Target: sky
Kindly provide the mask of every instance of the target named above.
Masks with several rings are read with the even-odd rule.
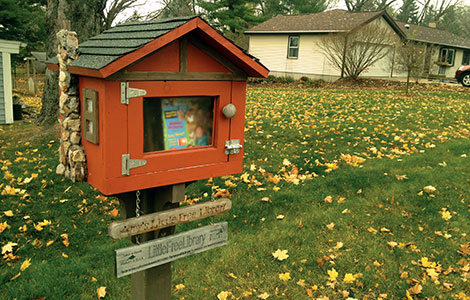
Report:
[[[162,7],[163,5],[161,0],[138,0],[137,2],[138,6],[133,8],[127,9],[116,18],[115,23],[118,23],[126,19],[131,16],[134,10],[136,10],[144,15],[150,12],[155,11]],[[335,6],[330,8],[338,8],[345,9],[346,7],[343,0],[338,0]],[[461,0],[462,5],[470,5],[470,0]],[[401,1],[398,0],[394,8],[400,5]],[[441,1],[439,0],[433,0],[436,1]]]

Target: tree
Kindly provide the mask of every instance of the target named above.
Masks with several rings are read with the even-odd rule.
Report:
[[[45,0],[0,0],[0,37],[3,39],[21,41],[25,43],[26,47],[22,49],[20,57],[21,59],[33,50],[40,50],[44,49],[45,31],[45,23],[44,19],[45,9]]]
[[[355,29],[347,33],[333,33],[323,39],[319,46],[325,56],[328,60],[337,70],[341,71],[341,77],[345,76],[357,81],[360,74],[375,63],[388,55],[393,47],[391,47],[396,41],[396,35],[390,29],[372,24],[368,24]]]
[[[243,47],[247,47],[247,39],[243,34],[244,31],[264,20],[264,18],[256,15],[255,12],[255,4],[247,0],[202,0],[197,4],[202,10],[203,15],[211,25],[223,33],[229,38],[233,40]]]
[[[79,1],[73,0],[47,0],[46,19],[46,54],[48,58],[55,57],[57,48],[56,33],[60,30],[66,28],[76,32],[80,42],[85,41],[91,37],[100,33],[111,25],[119,13],[135,4],[136,0],[112,0],[106,10],[107,0],[83,0]],[[53,71],[47,70],[46,72],[44,89],[42,97],[42,108],[39,116],[39,120],[44,123],[52,123],[57,120],[58,112],[58,98],[57,73]]]
[[[417,80],[423,72],[426,49],[426,45],[422,43],[409,40],[395,48],[395,53],[394,68],[399,71],[407,72],[406,92],[408,95],[409,91],[409,86],[410,78],[413,77]]]
[[[285,3],[286,10],[288,14],[297,14],[314,13],[321,12],[327,9],[330,3],[328,0],[286,0]]]
[[[359,12],[366,11],[370,11],[385,10],[391,7],[392,4],[396,2],[396,0],[344,0],[346,6],[348,10],[348,11]]]
[[[400,21],[407,23],[417,24],[418,21],[418,17],[419,9],[415,0],[403,0],[402,4],[398,10],[397,19]]]

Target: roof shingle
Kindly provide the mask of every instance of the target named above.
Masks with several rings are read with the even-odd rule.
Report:
[[[416,25],[412,24],[408,24],[409,28],[405,26],[407,23],[396,21],[397,24],[405,33],[408,39],[416,41],[429,43],[450,46],[465,48],[470,48],[470,40],[460,37],[450,32],[443,30],[430,27]]]
[[[382,11],[376,12],[350,12],[345,10],[337,9],[329,11],[311,14],[291,15],[279,15],[256,26],[247,31],[246,33],[279,32],[328,32],[349,31],[384,13]]]

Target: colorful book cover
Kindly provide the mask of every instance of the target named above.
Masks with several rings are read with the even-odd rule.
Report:
[[[203,146],[211,145],[212,141],[213,111],[213,99],[209,97],[188,97],[186,98],[163,99],[162,104],[162,115],[164,131],[165,146],[165,150],[182,149],[190,147]]]

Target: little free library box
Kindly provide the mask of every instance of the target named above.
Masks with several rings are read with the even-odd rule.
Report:
[[[267,77],[269,70],[209,25],[199,17],[181,17],[177,18],[119,25],[79,45],[77,58],[67,64],[68,71],[78,76],[80,99],[81,136],[86,155],[87,182],[106,195],[110,195],[242,172],[246,83],[247,77]],[[58,64],[48,63],[50,69],[59,70]]]

